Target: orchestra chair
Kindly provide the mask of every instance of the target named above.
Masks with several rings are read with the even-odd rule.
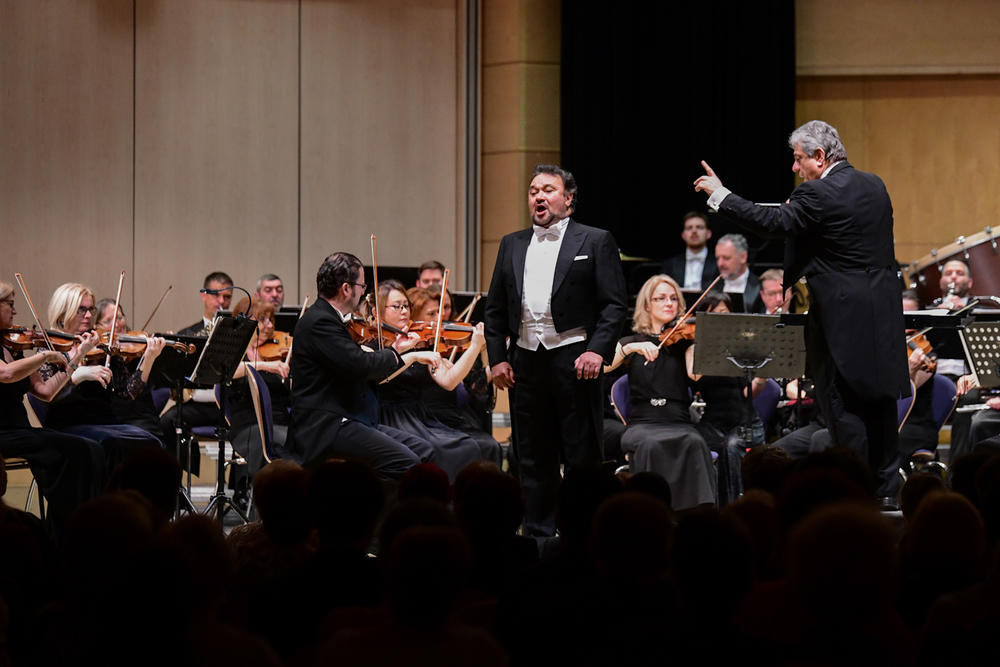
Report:
[[[764,387],[757,397],[753,398],[753,403],[758,413],[766,434],[769,423],[775,411],[781,395],[781,387],[774,379],[768,378]]]
[[[627,426],[631,411],[631,407],[630,398],[631,394],[627,375],[624,375],[612,384],[610,395],[612,406],[620,420]],[[713,464],[717,461],[719,454],[713,450],[711,453]],[[628,470],[628,465],[619,467],[616,473]],[[626,461],[629,455],[626,453]]]
[[[935,374],[931,379],[933,383],[932,396],[932,409],[938,432],[954,411],[959,399],[955,383],[947,377]],[[936,450],[921,449],[915,452],[908,463],[910,472],[933,472],[943,478],[947,467],[938,459]]]
[[[27,409],[32,413],[39,425],[42,425],[47,411],[47,407],[45,402],[30,394],[26,394],[28,401]],[[7,471],[17,470],[30,469],[29,463],[26,460],[19,457],[5,458],[5,463]],[[37,486],[36,481],[33,476],[26,497],[25,508],[25,512],[30,512],[30,508]],[[45,519],[44,497],[39,489],[38,492],[39,516],[43,522]]]
[[[261,436],[261,446],[264,457],[265,465],[280,457],[274,449],[274,428],[271,398],[266,384],[260,374],[253,367],[248,367],[249,378],[252,380],[249,385],[257,421]]]

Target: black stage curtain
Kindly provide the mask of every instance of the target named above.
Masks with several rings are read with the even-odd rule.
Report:
[[[787,136],[794,129],[795,85],[794,0],[755,0],[713,3],[595,3],[566,0],[562,6],[561,136],[563,165],[578,178],[580,204],[574,217],[584,223],[612,231],[623,253],[660,260],[683,250],[681,217],[691,209],[707,210],[705,194],[693,192],[692,182],[703,173],[699,162],[706,159],[729,189],[757,202],[784,202],[796,184]],[[782,242],[748,236],[752,261],[781,265]],[[712,214],[713,239],[741,229]]]

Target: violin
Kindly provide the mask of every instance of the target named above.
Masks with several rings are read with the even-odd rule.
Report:
[[[111,332],[99,330],[100,343],[86,355],[84,363],[88,365],[99,362],[108,355],[121,357],[125,362],[130,362],[140,357],[145,353],[148,334],[143,331],[132,331],[114,336],[114,344],[111,343]],[[184,354],[194,354],[198,348],[193,344],[185,344],[181,342],[166,340],[164,348],[172,348]]]
[[[661,346],[670,346],[682,340],[694,340],[696,335],[696,329],[695,318],[687,318],[672,326],[669,323],[665,324],[659,338]]]
[[[353,340],[360,345],[366,345],[375,341],[378,336],[378,328],[376,324],[354,312],[350,319],[345,322],[348,331],[351,335]],[[395,341],[398,335],[406,336],[406,332],[384,322],[380,322],[383,346],[391,346]]]
[[[475,327],[468,324],[456,322],[442,322],[437,352],[444,354],[450,353],[453,349],[466,350],[471,343]],[[424,322],[418,321],[409,323],[408,331],[419,335],[422,341],[433,341],[437,333],[437,324],[433,322]],[[417,346],[421,347],[422,343]]]
[[[906,344],[909,351],[908,356],[914,351],[920,349],[926,357],[920,368],[920,370],[930,373],[935,373],[937,364],[937,357],[933,350],[932,345],[922,333],[917,333],[908,337]]]
[[[271,339],[259,344],[257,348],[257,354],[259,359],[263,361],[283,361],[291,347],[293,338],[289,333],[276,331]]]
[[[34,328],[30,329],[23,327],[14,327],[9,329],[0,330],[0,342],[2,346],[12,351],[23,351],[31,349],[49,349],[45,336],[42,332]],[[46,330],[53,349],[60,352],[69,352],[77,341],[75,336],[52,330]]]

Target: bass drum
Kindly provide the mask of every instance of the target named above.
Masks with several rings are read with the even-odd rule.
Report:
[[[944,265],[950,260],[956,259],[968,263],[972,283],[971,293],[975,295],[1000,295],[1000,240],[990,227],[986,227],[983,231],[967,237],[961,236],[953,243],[940,249],[935,249],[929,254],[905,267],[909,287],[916,290],[928,306],[944,294],[940,286],[940,281]]]

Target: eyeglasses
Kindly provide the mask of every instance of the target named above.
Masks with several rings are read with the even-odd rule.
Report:
[[[410,310],[410,305],[406,304],[391,304],[386,307],[391,308],[401,313]]]
[[[80,306],[77,310],[77,316],[82,317],[89,313],[93,315],[97,313],[97,308],[93,306],[89,308],[87,308]]]
[[[361,287],[363,293],[366,293],[368,289],[368,285],[361,283],[355,283],[351,282],[350,285]]]
[[[13,299],[9,299],[11,300],[0,300],[0,303],[8,304],[6,305],[11,309],[15,308],[14,307],[14,303],[15,303]]]
[[[655,304],[662,304],[667,301],[674,303],[678,303],[679,299],[675,296],[667,297],[660,296],[651,298],[651,302]]]

